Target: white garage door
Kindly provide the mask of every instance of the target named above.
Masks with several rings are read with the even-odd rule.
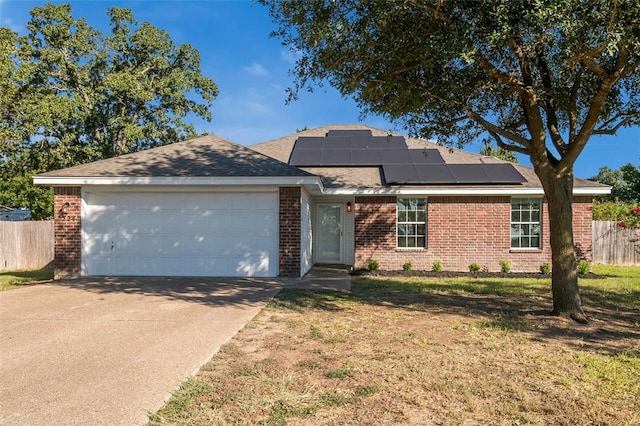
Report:
[[[278,193],[103,193],[83,193],[82,246],[82,262],[84,275],[137,276],[227,276],[234,277],[257,276],[278,276]]]

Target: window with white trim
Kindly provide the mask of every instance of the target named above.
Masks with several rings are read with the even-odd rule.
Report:
[[[515,198],[511,200],[511,221],[510,226],[511,244],[511,248],[541,248],[541,200],[536,198],[529,198],[525,199]]]
[[[426,199],[404,198],[397,198],[397,248],[426,248],[426,223],[427,219],[426,208],[427,203]]]

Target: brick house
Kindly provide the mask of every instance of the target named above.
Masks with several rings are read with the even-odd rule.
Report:
[[[246,148],[213,135],[35,176],[35,183],[54,186],[56,275],[221,276],[302,276],[316,263],[342,264],[364,269],[371,258],[379,262],[382,269],[397,270],[410,261],[415,269],[431,269],[433,262],[439,260],[445,270],[465,270],[474,262],[491,271],[500,269],[500,260],[510,260],[512,271],[537,271],[542,263],[550,263],[548,220],[543,190],[531,168],[410,138],[362,125],[341,125],[316,128]],[[577,178],[574,184],[574,240],[587,257],[591,246],[591,197],[609,193],[610,187]]]

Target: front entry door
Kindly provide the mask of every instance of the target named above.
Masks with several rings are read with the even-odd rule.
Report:
[[[338,204],[317,204],[316,249],[316,261],[319,263],[342,263],[342,226],[341,222],[342,214],[342,205]]]

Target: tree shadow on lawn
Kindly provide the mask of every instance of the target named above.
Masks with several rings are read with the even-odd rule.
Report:
[[[640,355],[640,323],[637,311],[625,305],[622,300],[629,300],[627,296],[616,297],[613,293],[605,300],[599,299],[597,305],[585,304],[584,309],[591,322],[585,325],[579,324],[569,319],[553,316],[550,310],[552,304],[550,289],[541,289],[540,286],[517,283],[520,288],[514,292],[499,290],[506,288],[503,280],[485,280],[463,284],[440,282],[422,284],[418,286],[396,281],[379,281],[369,279],[365,281],[354,281],[351,292],[294,290],[284,289],[274,301],[275,306],[296,310],[313,309],[334,311],[343,309],[350,303],[360,303],[389,308],[423,312],[428,315],[452,314],[467,318],[478,326],[506,332],[520,333],[529,339],[562,344],[581,350],[591,350],[610,355],[625,353]],[[587,291],[584,299],[588,302],[592,301]]]
[[[52,285],[99,294],[124,294],[161,297],[166,299],[215,306],[248,305],[267,302],[282,288],[282,284],[275,280],[266,279],[238,278],[179,277],[86,277],[73,279],[64,279],[51,283]]]

